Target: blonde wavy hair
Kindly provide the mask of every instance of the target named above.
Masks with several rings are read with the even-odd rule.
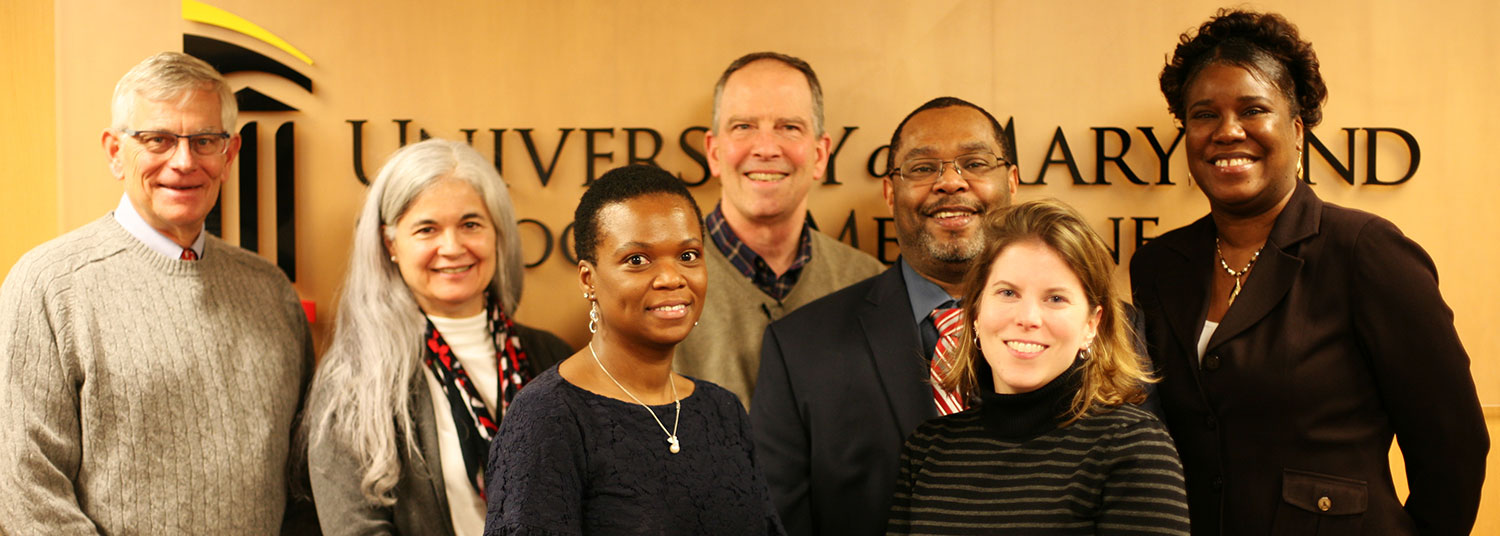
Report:
[[[1081,385],[1070,406],[1064,427],[1095,411],[1128,403],[1139,403],[1145,400],[1145,385],[1154,381],[1143,358],[1134,350],[1132,329],[1126,315],[1120,292],[1113,280],[1114,262],[1104,242],[1073,208],[1055,199],[1043,199],[1018,204],[987,214],[983,223],[989,241],[978,262],[967,274],[962,287],[962,306],[966,319],[952,367],[943,379],[943,386],[967,398],[979,394],[981,381],[990,381],[990,368],[975,339],[973,324],[984,298],[983,290],[994,262],[1007,247],[1020,242],[1038,240],[1050,247],[1071,269],[1081,283],[1089,309],[1100,308],[1102,313],[1097,333],[1082,367]]]

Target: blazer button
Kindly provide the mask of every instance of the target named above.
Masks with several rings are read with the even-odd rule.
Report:
[[[1211,487],[1216,491],[1223,489],[1224,482],[1221,476],[1216,476],[1211,479]]]
[[[1205,418],[1205,426],[1211,431],[1216,429],[1217,424],[1217,420],[1215,416],[1210,415]]]
[[[1201,366],[1206,371],[1215,371],[1220,368],[1221,362],[1220,357],[1216,355],[1208,355],[1203,358]]]
[[[1332,506],[1331,498],[1324,496],[1318,499],[1317,505],[1320,511],[1326,512],[1330,510]]]

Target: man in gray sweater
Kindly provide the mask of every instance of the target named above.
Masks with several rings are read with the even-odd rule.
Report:
[[[124,194],[114,212],[35,248],[16,262],[0,289],[0,534],[268,534],[280,531],[287,501],[289,438],[312,363],[309,329],[295,290],[272,263],[207,234],[204,224],[241,143],[235,129],[237,106],[226,81],[204,61],[169,51],[146,59],[123,77],[114,91],[111,126],[101,136],[112,174],[123,183]]]
[[[694,331],[677,347],[674,366],[679,373],[710,381],[735,393],[749,407],[760,362],[760,344],[765,326],[804,304],[880,272],[884,266],[870,256],[819,232],[813,227],[806,208],[809,188],[823,177],[829,164],[831,140],[824,130],[822,89],[812,68],[801,59],[773,52],[758,52],[739,57],[723,72],[715,87],[713,127],[704,140],[711,173],[721,182],[721,200],[705,218],[705,228],[712,243],[704,248],[710,282],[704,310]]]

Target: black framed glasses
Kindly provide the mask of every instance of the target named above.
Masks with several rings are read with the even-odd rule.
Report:
[[[200,156],[213,156],[222,154],[226,151],[231,135],[224,132],[189,134],[185,135],[162,131],[122,129],[123,133],[136,139],[147,151],[157,154],[169,154],[177,148],[180,139],[186,139],[193,154]]]
[[[990,153],[971,153],[959,156],[951,160],[944,160],[932,158],[923,158],[907,160],[893,170],[903,182],[916,186],[930,184],[942,175],[945,166],[951,164],[956,173],[962,178],[970,181],[983,179],[1000,169],[1008,167],[1010,163]]]

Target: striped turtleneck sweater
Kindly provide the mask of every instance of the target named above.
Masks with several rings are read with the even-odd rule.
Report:
[[[927,421],[905,442],[887,534],[1189,534],[1189,522],[1182,470],[1174,445],[1163,424],[1148,412],[1130,405],[1100,409],[1060,429],[1077,386],[1076,366],[1036,391],[1012,395],[984,394],[977,408]]]

